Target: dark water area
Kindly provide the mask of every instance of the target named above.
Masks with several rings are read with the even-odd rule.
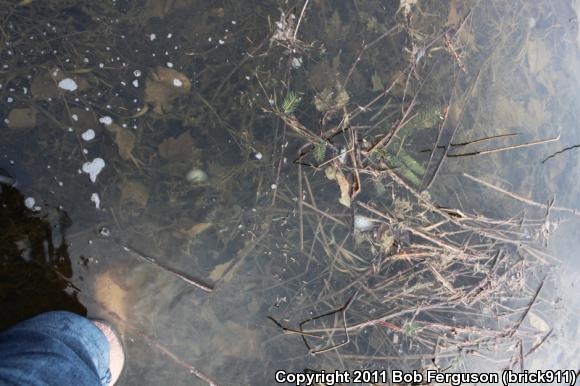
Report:
[[[129,359],[121,385],[178,384],[271,385],[276,371],[387,370],[461,372],[552,369],[578,371],[580,329],[578,291],[579,151],[579,41],[577,0],[511,2],[399,0],[387,1],[243,1],[155,0],[90,2],[25,0],[0,2],[1,235],[0,246],[0,330],[46,310],[63,309],[112,321],[123,334]]]

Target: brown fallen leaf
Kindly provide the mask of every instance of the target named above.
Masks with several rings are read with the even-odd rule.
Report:
[[[459,23],[460,19],[459,13],[458,13],[457,9],[456,0],[452,0],[450,4],[450,6],[447,19],[445,26],[455,26]]]
[[[51,98],[55,98],[59,96],[59,92],[58,88],[57,83],[48,72],[36,75],[32,81],[31,86],[31,93],[34,100],[46,100]]]
[[[209,13],[209,16],[220,18],[224,17],[225,13],[225,11],[223,7],[218,7],[220,8],[214,8],[209,10],[208,15]]]
[[[193,226],[189,229],[186,232],[188,237],[190,238],[194,238],[207,230],[213,226],[213,223],[209,222],[202,222],[204,223],[199,223]]]
[[[158,151],[161,158],[171,161],[186,161],[192,159],[194,142],[192,137],[189,131],[186,131],[176,137],[170,137],[164,140],[158,147]]]
[[[129,180],[126,180],[121,187],[121,196],[120,200],[123,205],[128,204],[134,204],[140,208],[145,208],[147,205],[149,197],[149,192],[145,185],[139,181]]]
[[[31,84],[31,93],[34,100],[45,100],[58,97],[66,91],[58,88],[58,83],[65,78],[70,78],[74,80],[78,88],[77,91],[85,91],[90,88],[90,84],[85,78],[78,75],[70,75],[65,73],[59,69],[55,68],[35,76]]]
[[[175,0],[148,0],[143,6],[141,16],[146,20],[153,18],[158,18],[163,19],[172,11],[175,4]]]
[[[16,129],[26,129],[35,128],[37,121],[37,111],[32,108],[15,108],[10,111],[7,118],[8,120],[7,124],[9,128]]]
[[[191,88],[191,83],[187,76],[173,69],[159,66],[153,71],[151,71],[146,81],[145,90],[145,102],[154,106],[155,113],[160,114],[171,110],[171,103],[178,97],[187,94]]]
[[[123,160],[129,160],[133,161],[138,166],[140,162],[132,153],[135,146],[136,138],[134,134],[126,128],[124,128],[114,123],[105,126],[108,131],[113,134],[115,143],[117,144],[119,154]]]
[[[210,274],[209,277],[212,282],[215,282],[219,280],[223,275],[226,271],[228,267],[232,264],[232,260],[227,262],[223,263],[216,266],[214,268]]]
[[[69,112],[66,108],[63,112],[64,114],[62,121],[66,123],[67,126],[73,127],[81,131],[84,131],[88,128],[96,128],[101,125],[95,115],[94,111],[87,111],[83,108],[77,107],[72,107]]]
[[[325,173],[326,177],[330,180],[334,180],[339,184],[340,194],[339,203],[349,208],[350,208],[351,204],[351,200],[350,195],[351,186],[347,179],[341,170],[334,167],[330,166],[325,169]]]

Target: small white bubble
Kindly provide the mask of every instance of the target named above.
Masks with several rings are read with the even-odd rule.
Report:
[[[82,139],[86,141],[89,141],[95,138],[95,132],[93,129],[89,129],[87,130],[81,134]]]
[[[33,209],[35,205],[35,199],[32,197],[27,197],[24,202],[25,206],[29,209]]]
[[[174,78],[173,81],[173,85],[176,87],[180,87],[184,84],[183,83],[180,79]]]
[[[99,193],[92,193],[90,200],[94,203],[96,208],[99,209],[100,209],[100,198],[98,194]]]
[[[106,126],[111,124],[113,123],[113,119],[109,116],[104,116],[100,118],[99,117],[99,122]]]

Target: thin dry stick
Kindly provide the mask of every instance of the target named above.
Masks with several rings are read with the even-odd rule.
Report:
[[[258,237],[249,245],[244,248],[238,252],[237,256],[233,262],[228,267],[224,272],[220,278],[215,282],[215,287],[219,287],[219,285],[234,274],[238,270],[242,263],[245,259],[256,247],[265,237],[269,232],[269,225],[268,225]],[[272,221],[265,221],[266,224],[270,224]]]
[[[534,295],[526,308],[524,312],[517,322],[514,325],[507,335],[507,336],[512,337],[515,333],[519,328],[521,324],[525,319],[534,304],[535,303],[542,288],[544,283],[543,279],[540,284],[534,294]]]
[[[327,316],[333,315],[340,312],[343,318],[343,330],[346,335],[346,341],[326,348],[320,349],[315,349],[310,346],[307,341],[303,333],[302,336],[303,341],[308,349],[310,354],[317,354],[326,352],[337,349],[349,343],[350,339],[347,328],[346,313],[359,291],[356,291],[348,300],[344,306],[336,310],[331,311],[326,313],[303,321],[299,324],[300,332],[302,333],[304,332],[303,327],[306,324],[310,322]]]
[[[448,144],[445,147],[444,153],[437,163],[433,172],[429,179],[425,180],[426,182],[422,187],[426,190],[430,189],[437,176],[443,165],[449,151],[455,135],[459,128],[464,115],[466,112],[466,106],[470,100],[470,96],[474,90],[478,82],[482,69],[480,68],[473,82],[465,94],[466,96],[460,111],[459,117],[457,119],[457,124],[452,129]],[[437,141],[434,147],[434,151],[438,146],[438,142],[441,136],[442,135],[438,135]],[[456,85],[459,79],[459,74],[456,79]],[[431,158],[429,162],[430,165]],[[443,130],[443,127],[440,129]]]
[[[306,174],[304,177],[305,179],[306,185],[309,195],[313,207],[317,209],[315,198],[308,178]]]
[[[187,274],[179,271],[164,264],[158,262],[155,258],[151,257],[124,244],[117,242],[125,251],[129,252],[138,257],[142,260],[147,262],[175,276],[185,282],[198,288],[210,293],[214,291],[214,287],[201,281],[193,278]]]
[[[333,332],[338,332],[343,331],[350,332],[372,325],[411,313],[415,313],[435,309],[444,309],[454,307],[446,302],[441,302],[443,303],[428,305],[420,305],[415,308],[404,309],[397,312],[379,317],[378,318],[355,323],[345,328],[330,327],[326,328],[315,328],[301,331],[302,333],[306,332],[312,334],[326,332],[324,333]]]
[[[403,114],[402,118],[399,122],[393,129],[388,131],[381,139],[372,145],[369,149],[362,152],[365,155],[370,154],[379,147],[383,146],[387,146],[393,137],[394,138],[401,128],[405,126],[414,116],[409,117],[409,115],[415,106],[416,102],[417,94],[416,94],[411,101],[410,104]]]
[[[272,201],[271,206],[274,206],[276,201],[276,197],[278,192],[278,188],[280,179],[281,168],[283,163],[284,158],[284,154],[286,146],[286,124],[284,124],[282,130],[282,144],[280,152],[280,157],[278,163],[275,182],[275,188],[272,195]],[[275,154],[275,149],[273,153]]]
[[[517,136],[519,134],[515,133],[508,133],[506,134],[500,134],[477,139],[469,141],[467,141],[459,143],[453,143],[452,142],[451,147],[459,147],[476,144],[479,143],[491,141],[495,139],[497,139],[507,137]],[[442,145],[440,148],[444,148]]]
[[[387,168],[382,171],[387,173],[391,179],[393,179],[397,184],[405,189],[415,197],[423,206],[431,211],[440,215],[459,227],[470,230],[476,233],[492,239],[508,243],[525,249],[527,252],[532,253],[534,250],[523,244],[518,240],[502,237],[496,234],[490,232],[482,228],[478,228],[464,223],[463,220],[458,220],[436,206],[410,186],[392,170]],[[547,254],[544,254],[546,258],[554,258]],[[537,251],[536,255],[543,253]]]
[[[526,198],[516,194],[495,186],[487,182],[473,176],[467,173],[463,173],[463,176],[471,180],[487,187],[498,192],[506,195],[514,199],[529,205],[547,210],[549,207],[551,210],[566,212],[571,213],[577,216],[580,216],[580,214],[577,210],[569,208],[564,207],[552,206],[548,207],[548,204],[542,204]]]
[[[360,114],[367,111],[373,105],[388,94],[389,94],[392,89],[396,86],[399,80],[403,76],[404,75],[400,74],[396,76],[388,87],[363,106],[358,106],[352,111],[348,113],[349,119],[351,121],[355,118]],[[338,126],[338,128],[342,127],[344,119],[341,122]],[[404,70],[407,71],[412,66],[410,65]],[[325,137],[328,138],[328,136]]]
[[[183,360],[163,346],[158,343],[154,341],[149,340],[148,343],[154,346],[158,349],[164,354],[170,358],[175,362],[181,366],[187,369],[196,376],[211,386],[219,386],[217,382],[216,382],[210,378],[205,374],[193,366]],[[143,335],[144,339],[149,339],[144,335]]]
[[[430,156],[425,169],[426,171],[422,179],[421,187],[423,187],[425,182],[425,178],[427,177],[427,172],[430,168],[435,152],[439,147],[439,143],[441,139],[443,133],[443,129],[446,125],[451,107],[451,103],[453,98],[453,94],[452,91],[448,100],[447,105],[444,112],[444,116],[442,122],[439,124],[437,136],[433,144],[433,148],[431,150]],[[455,78],[452,90],[456,88],[459,78],[460,72],[458,72]]]
[[[566,151],[574,149],[580,147],[580,145],[574,145],[565,148],[552,154],[544,159],[541,163],[543,164],[549,160],[559,155],[560,154],[565,153]]]
[[[492,149],[472,152],[467,153],[455,154],[448,154],[447,157],[459,157],[476,155],[480,155],[491,154],[515,149],[520,148],[529,147],[538,145],[552,142],[560,140],[559,134],[558,136],[542,140],[534,141],[522,144],[506,146]]]
[[[431,242],[444,249],[447,249],[453,252],[461,254],[466,252],[463,250],[447,243],[446,243],[439,239],[426,233],[409,226],[407,226],[401,223],[400,226],[414,234]],[[357,202],[357,204],[372,213],[389,221],[389,223],[394,223],[394,220],[389,215],[361,202]]]
[[[549,338],[553,331],[553,329],[550,329],[543,338],[528,351],[524,356],[524,358],[528,356],[538,349],[545,341]]]
[[[253,59],[256,55],[256,54],[266,43],[270,41],[272,33],[265,37],[262,41],[252,52],[246,54],[246,56],[224,77],[222,81],[216,89],[212,98],[209,102],[214,102],[218,96],[222,89],[227,83],[232,76],[249,60]]]
[[[293,38],[296,39],[298,31],[307,6],[308,6],[309,0],[306,0],[303,7],[299,18],[294,32]]]
[[[333,221],[338,224],[343,226],[347,226],[347,224],[343,221],[335,217],[330,214],[319,209],[308,203],[303,201],[303,205],[308,208],[311,209],[315,212]],[[288,203],[292,203],[292,200],[285,195],[283,194],[279,194],[282,198],[282,200]]]
[[[302,165],[300,162],[298,165],[298,195],[299,217],[299,222],[300,244],[300,251],[304,251],[304,237],[303,214],[303,203],[302,180]]]
[[[433,264],[429,263],[426,263],[427,267],[428,266],[435,277],[453,296],[453,298],[459,297],[460,296],[457,291],[449,281],[435,268]]]
[[[310,334],[294,329],[287,327],[286,327],[274,318],[270,316],[266,317],[273,322],[273,323],[284,331],[284,333],[292,334],[305,335],[314,338],[319,339],[323,339],[323,337],[314,334]]]
[[[357,65],[360,61],[364,53],[370,48],[377,44],[383,39],[399,28],[399,24],[396,25],[379,36],[374,40],[368,44],[364,44],[363,41],[363,46],[359,54],[352,65],[343,84],[343,88],[345,89]]]

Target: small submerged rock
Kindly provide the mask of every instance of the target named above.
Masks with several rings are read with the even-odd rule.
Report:
[[[73,79],[69,78],[64,78],[66,79],[62,79],[58,84],[58,87],[62,89],[68,91],[72,91],[70,92],[77,90],[78,86],[76,82]]]
[[[193,168],[188,172],[186,176],[186,180],[191,183],[202,183],[207,181],[208,177],[207,173],[203,170],[199,168]]]
[[[354,230],[359,232],[363,232],[371,230],[375,227],[377,220],[372,219],[368,217],[360,215],[355,215],[354,218]]]

